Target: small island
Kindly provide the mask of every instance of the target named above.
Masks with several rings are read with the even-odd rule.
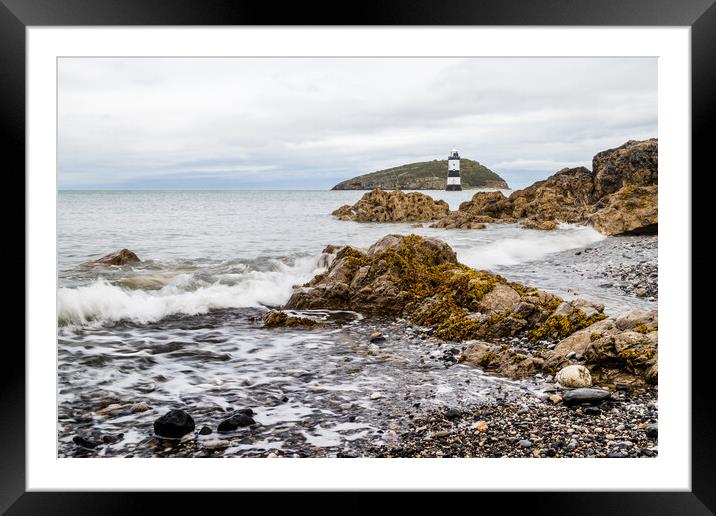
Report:
[[[434,161],[412,163],[369,173],[346,180],[335,185],[331,190],[371,190],[375,188],[388,189],[421,190],[445,190],[446,186],[448,164],[447,160],[432,160]],[[463,189],[490,188],[509,189],[507,182],[490,169],[476,161],[462,158],[460,162],[461,185]]]

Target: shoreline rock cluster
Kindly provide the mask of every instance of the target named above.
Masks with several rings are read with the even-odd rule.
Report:
[[[298,310],[320,309],[351,310],[367,314],[409,318],[414,324],[429,328],[437,338],[447,341],[472,341],[457,360],[512,378],[525,378],[540,373],[557,374],[562,368],[576,364],[587,368],[594,380],[605,385],[633,385],[654,384],[658,382],[658,323],[656,310],[633,310],[616,317],[607,317],[602,306],[579,298],[568,302],[555,295],[506,280],[498,275],[483,271],[477,271],[459,263],[451,247],[440,240],[412,235],[388,235],[364,251],[348,246],[335,250],[335,256],[326,271],[295,291],[283,309]]]
[[[341,220],[347,220],[359,222],[426,222],[439,219],[448,215],[450,206],[443,200],[434,201],[430,196],[417,192],[405,193],[399,190],[391,191],[385,191],[378,188],[367,193],[353,206],[345,205],[336,210],[331,214]]]
[[[601,152],[593,157],[591,171],[583,167],[562,169],[545,180],[539,181],[524,189],[515,191],[507,198],[502,192],[477,192],[470,201],[463,202],[457,211],[446,212],[442,209],[426,209],[433,201],[429,196],[411,197],[399,191],[388,193],[381,190],[375,190],[367,194],[353,206],[343,206],[332,213],[340,219],[362,222],[416,222],[435,221],[430,227],[450,229],[482,229],[486,223],[519,223],[526,228],[546,230],[556,229],[560,223],[590,224],[604,235],[633,235],[658,233],[658,139],[641,141],[629,141],[617,148]],[[417,207],[410,209],[409,202],[414,202]]]

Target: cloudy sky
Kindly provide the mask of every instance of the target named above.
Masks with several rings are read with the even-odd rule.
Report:
[[[59,120],[58,177],[60,189],[323,189],[352,176],[415,161],[443,159],[456,146],[463,157],[478,160],[519,188],[567,166],[590,165],[593,154],[626,141],[657,136],[657,63],[655,58],[469,58],[463,59],[203,58],[64,58],[59,60]]]

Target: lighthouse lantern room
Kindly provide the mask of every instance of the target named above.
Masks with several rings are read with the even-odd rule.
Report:
[[[453,149],[448,159],[448,170],[446,191],[461,191],[460,166],[460,158],[457,150]]]

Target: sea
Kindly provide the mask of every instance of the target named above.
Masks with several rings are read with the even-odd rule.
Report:
[[[318,330],[265,330],[259,322],[268,309],[286,303],[294,286],[303,284],[323,270],[322,249],[331,244],[366,247],[387,234],[415,234],[439,238],[451,245],[462,263],[572,299],[579,297],[604,304],[606,313],[615,315],[632,308],[656,308],[655,298],[638,298],[608,284],[599,267],[656,260],[656,245],[646,245],[641,253],[624,247],[630,237],[605,237],[588,226],[564,225],[554,231],[529,230],[516,225],[492,224],[481,230],[445,230],[400,223],[359,223],[335,220],[330,213],[341,205],[354,203],[366,192],[356,191],[60,191],[57,198],[58,456],[174,456],[153,434],[152,421],[173,407],[192,413],[198,427],[206,426],[214,432],[196,439],[217,441],[216,424],[234,409],[253,408],[257,427],[221,438],[221,456],[265,456],[270,452],[291,456],[336,456],[386,439],[381,422],[412,407],[416,396],[426,400],[420,410],[456,404],[469,405],[509,391],[518,397],[534,391],[534,385],[497,378],[467,366],[415,365],[437,351],[423,348],[411,334],[389,335],[378,353],[364,335],[381,325],[354,312],[317,314],[333,324]],[[143,261],[132,267],[84,268],[80,264],[122,248],[131,249]],[[434,198],[446,200],[453,210],[474,195],[475,189],[459,192],[423,191]],[[72,441],[76,435],[113,436],[114,443],[87,450]],[[108,414],[96,414],[109,404],[121,407]],[[210,448],[197,446],[192,453],[211,454]],[[599,258],[590,258],[589,249],[602,249]]]

